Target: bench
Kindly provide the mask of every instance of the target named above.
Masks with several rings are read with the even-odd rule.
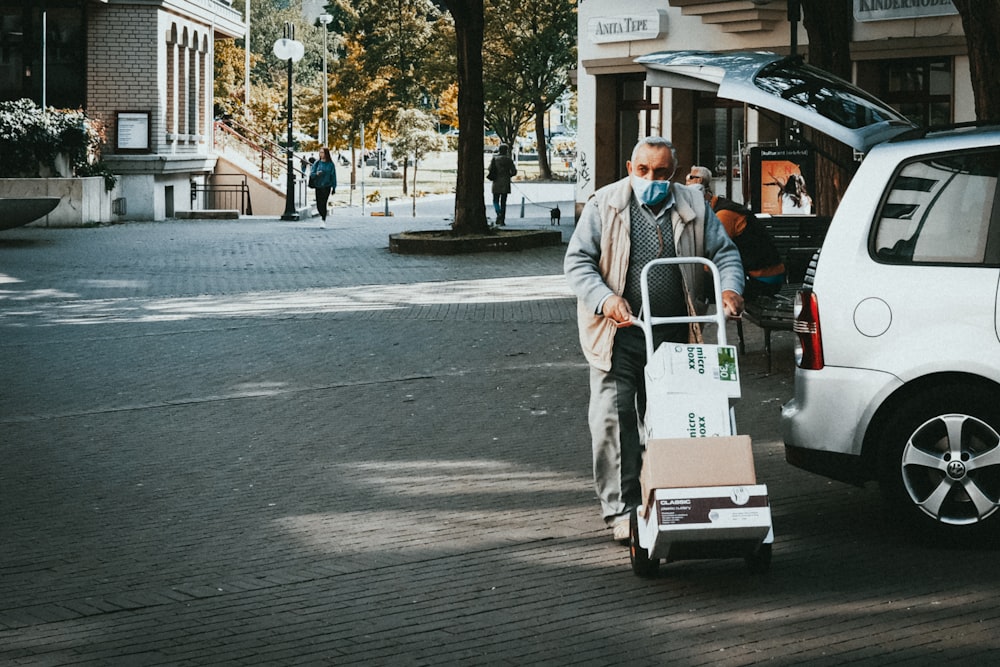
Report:
[[[737,330],[741,355],[745,353],[745,344],[742,320],[748,320],[764,331],[764,346],[767,357],[767,372],[771,373],[771,332],[775,330],[792,330],[794,301],[797,292],[805,279],[807,272],[814,269],[814,257],[823,243],[830,221],[830,217],[808,216],[778,216],[772,217],[758,216],[759,221],[764,224],[776,246],[786,268],[786,283],[777,294],[770,296],[761,296],[745,302],[743,318],[737,321]]]

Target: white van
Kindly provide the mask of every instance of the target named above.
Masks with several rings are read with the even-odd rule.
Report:
[[[892,508],[920,528],[957,536],[996,530],[1000,514],[1000,127],[958,127],[945,131],[923,131],[870,95],[823,71],[775,54],[671,52],[644,56],[638,60],[671,86],[715,89],[718,95],[772,110],[839,139],[865,155],[838,208],[797,301],[795,398],[783,407],[781,417],[787,459],[791,464],[832,478],[858,484],[877,480]]]

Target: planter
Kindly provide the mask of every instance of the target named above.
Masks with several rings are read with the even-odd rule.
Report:
[[[0,230],[11,229],[28,224],[48,214],[58,205],[60,200],[54,197],[22,198],[0,198]]]
[[[0,179],[0,198],[17,199],[59,198],[59,204],[47,215],[29,224],[29,226],[54,227],[67,227],[84,226],[112,221],[111,193],[106,190],[104,178],[100,176],[76,178],[8,178]]]
[[[516,251],[545,246],[562,244],[562,235],[561,231],[535,230],[492,230],[488,233],[480,235],[455,235],[449,231],[413,231],[390,235],[390,252],[398,254],[413,254],[446,255],[494,251]]]

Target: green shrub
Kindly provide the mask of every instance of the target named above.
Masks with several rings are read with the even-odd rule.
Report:
[[[100,146],[104,139],[103,128],[99,122],[88,118],[82,110],[42,109],[28,98],[15,101],[0,102],[0,155],[5,156],[0,162],[0,178],[39,177],[43,167],[60,176],[79,176],[100,175],[105,177],[105,187],[111,191],[117,179],[100,161]],[[58,174],[55,160],[60,153],[67,156],[72,174]]]

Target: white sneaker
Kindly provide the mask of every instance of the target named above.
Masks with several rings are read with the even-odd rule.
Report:
[[[613,524],[613,539],[620,544],[628,544],[630,537],[630,521],[628,517],[624,517]]]
[[[321,221],[319,225],[319,228],[322,229],[326,229],[326,226],[325,221]]]

